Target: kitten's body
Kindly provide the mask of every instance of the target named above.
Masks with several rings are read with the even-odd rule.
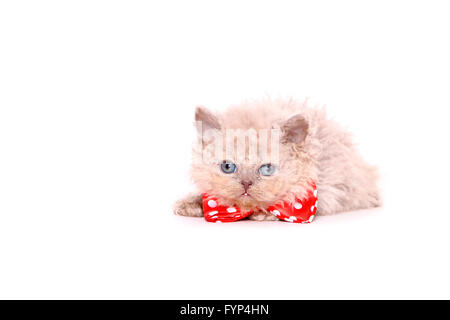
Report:
[[[318,214],[323,215],[363,208],[378,206],[380,202],[377,185],[377,169],[364,162],[352,142],[351,135],[334,122],[326,118],[325,110],[307,107],[306,104],[293,101],[268,100],[233,106],[220,115],[217,116],[202,108],[197,109],[196,120],[203,122],[204,132],[210,129],[218,129],[223,132],[227,129],[262,129],[281,128],[282,134],[279,155],[280,161],[277,171],[273,177],[260,177],[257,169],[263,162],[252,164],[245,161],[237,163],[239,169],[232,175],[227,175],[221,172],[217,164],[226,159],[214,159],[218,162],[200,163],[193,164],[192,175],[194,182],[199,189],[198,193],[181,200],[175,204],[175,212],[182,215],[195,216],[202,216],[201,193],[206,192],[216,195],[223,202],[231,205],[235,204],[248,208],[263,208],[275,202],[288,200],[297,195],[304,193],[310,180],[314,181],[317,185],[319,197]],[[249,218],[257,220],[277,220],[273,215],[266,214],[263,209]],[[242,197],[242,179],[251,181],[250,197]],[[207,153],[208,143],[204,143],[202,150],[193,151]]]

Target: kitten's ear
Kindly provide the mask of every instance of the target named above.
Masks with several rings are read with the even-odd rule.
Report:
[[[210,111],[204,107],[202,106],[198,106],[196,107],[195,116],[195,121],[197,122],[201,122],[202,124],[203,132],[205,132],[212,129],[216,130],[220,130],[221,126],[218,117],[215,115]]]
[[[302,143],[305,139],[308,133],[308,129],[309,127],[308,123],[302,115],[298,114],[293,116],[281,124],[281,143],[293,143],[298,144]]]

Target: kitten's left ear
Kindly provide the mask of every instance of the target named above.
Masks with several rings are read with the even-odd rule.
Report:
[[[220,131],[221,127],[219,118],[213,113],[204,107],[198,105],[195,112],[195,119],[198,133],[203,142],[207,144],[212,142],[216,137],[216,133]]]
[[[203,128],[204,130],[208,130],[212,129],[216,130],[220,130],[221,128],[219,120],[217,116],[203,106],[198,106],[196,107],[195,116],[195,121],[197,121],[202,122]]]
[[[293,116],[281,124],[281,129],[282,133],[281,138],[282,143],[292,143],[299,144],[303,142],[307,136],[309,127],[308,123],[302,115],[298,114]]]

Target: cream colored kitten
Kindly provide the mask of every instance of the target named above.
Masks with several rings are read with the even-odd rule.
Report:
[[[266,100],[233,106],[221,114],[216,114],[202,107],[196,107],[195,120],[202,125],[199,135],[199,142],[194,149],[194,161],[192,165],[191,175],[198,192],[176,202],[174,209],[176,214],[188,216],[203,216],[200,195],[204,192],[215,195],[223,205],[236,205],[242,208],[256,210],[250,219],[257,220],[278,220],[275,216],[266,213],[264,208],[281,201],[290,201],[297,196],[305,194],[309,181],[314,181],[318,189],[318,214],[324,215],[357,209],[373,207],[380,205],[380,199],[377,184],[377,170],[362,159],[352,142],[350,134],[343,129],[336,123],[326,118],[325,110],[306,107],[306,102],[301,103],[291,100]],[[238,128],[244,132],[250,129],[256,131],[256,139],[245,138],[245,147],[240,153],[236,146],[227,149],[227,137]],[[219,138],[223,145],[217,148],[218,134],[223,134]],[[231,137],[234,144],[239,140],[235,137]],[[264,153],[262,146],[268,145]]]

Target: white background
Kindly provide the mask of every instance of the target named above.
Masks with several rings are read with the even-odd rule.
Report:
[[[179,1],[5,1],[0,4],[0,298],[154,298],[292,299],[309,298],[450,298],[449,211],[449,116],[450,48],[448,38],[450,27],[448,1],[271,1]],[[365,158],[381,167],[384,207],[319,218],[309,225],[268,222],[245,222],[215,225],[201,219],[173,216],[172,203],[191,189],[188,175],[194,105],[202,104],[214,109],[267,95],[302,99],[307,96],[327,106],[330,116],[352,130]]]

